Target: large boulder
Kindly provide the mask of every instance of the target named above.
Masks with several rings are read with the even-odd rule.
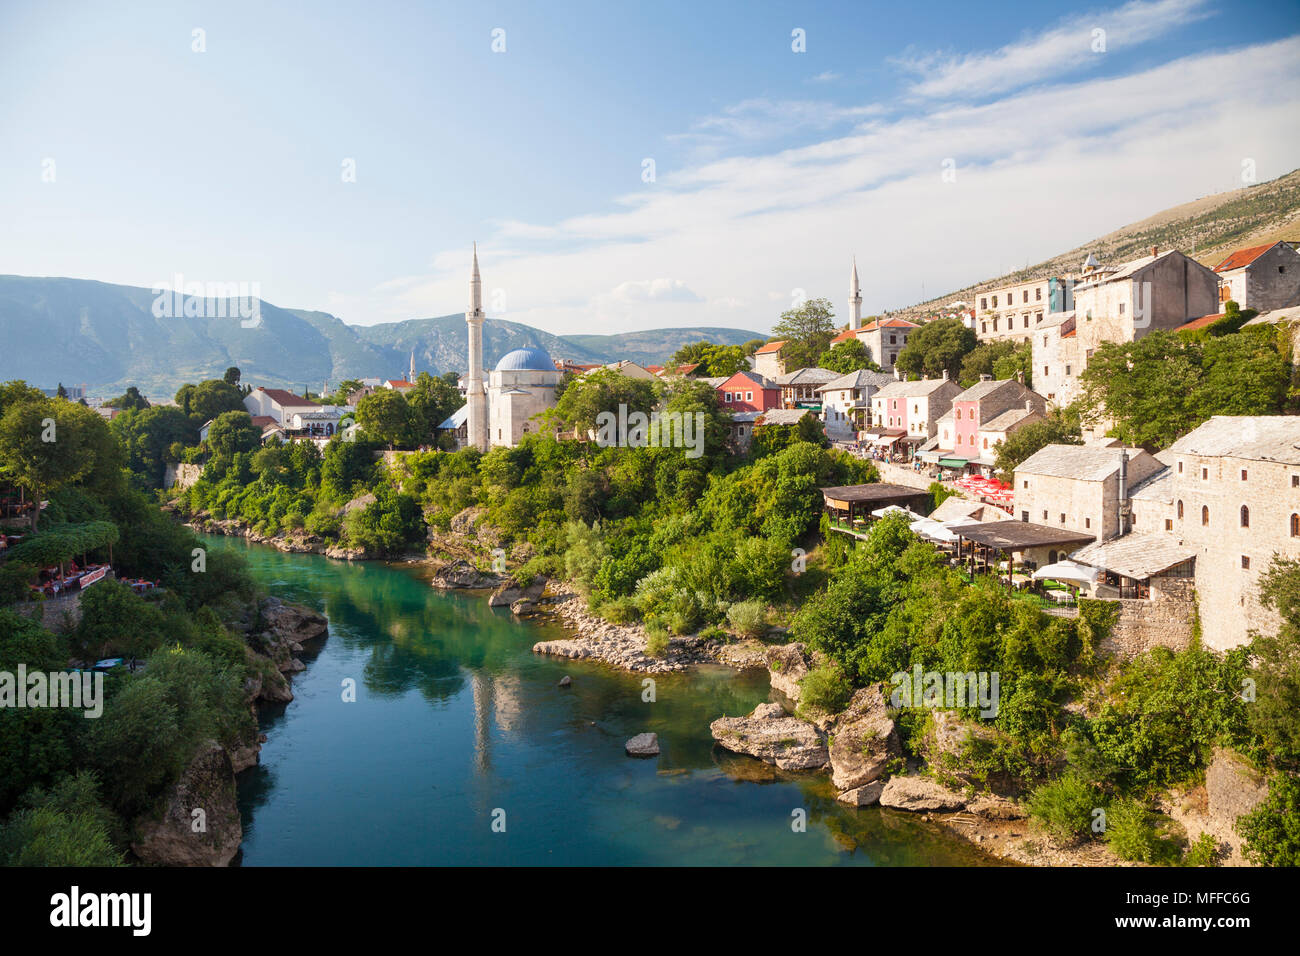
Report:
[[[536,576],[527,585],[520,585],[512,579],[504,582],[497,587],[489,598],[488,603],[491,607],[506,606],[511,606],[520,600],[535,603],[540,599],[546,588],[546,579],[541,576]]]
[[[660,752],[656,733],[646,732],[637,735],[629,739],[625,745],[625,750],[628,756],[639,757],[650,757],[657,756]]]
[[[147,865],[174,866],[227,866],[238,852],[242,836],[242,822],[237,805],[234,773],[229,754],[216,741],[208,741],[200,748],[180,779],[173,787],[160,818],[141,817],[136,820],[132,851]]]
[[[835,719],[829,755],[834,786],[841,791],[858,789],[879,779],[885,774],[889,763],[903,754],[895,722],[887,715],[887,704],[882,685],[877,684],[857,690],[845,711]]]
[[[931,778],[911,775],[890,777],[879,798],[880,806],[911,811],[928,811],[951,812],[962,810],[967,805],[967,799],[963,794],[950,790]]]
[[[823,768],[829,760],[829,755],[823,738],[816,728],[806,721],[784,715],[784,711],[777,705],[761,705],[748,717],[723,717],[712,722],[710,729],[712,736],[725,749],[755,757],[784,770],[810,770]]]
[[[966,751],[975,742],[995,743],[1002,734],[990,724],[964,717],[954,710],[932,710],[929,724],[919,746],[932,773],[955,786],[973,786],[986,789],[995,794],[1017,796],[1024,788],[1014,775],[1004,773],[978,774],[971,771]]]
[[[496,575],[479,571],[475,566],[463,559],[458,559],[436,570],[433,574],[431,582],[434,587],[445,589],[483,589],[497,586],[500,580]]]
[[[837,797],[838,801],[854,807],[862,807],[877,804],[885,786],[884,780],[877,780],[864,786],[841,792]]]
[[[766,654],[766,661],[770,674],[771,686],[793,702],[797,703],[800,696],[799,682],[808,674],[812,662],[803,643],[794,643],[786,645],[768,648]]]

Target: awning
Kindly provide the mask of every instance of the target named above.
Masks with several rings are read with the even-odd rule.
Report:
[[[873,517],[881,518],[895,513],[907,516],[914,521],[922,518],[922,516],[897,505],[890,505],[886,507],[872,511],[871,513]]]
[[[1095,583],[1100,574],[1098,569],[1090,567],[1068,560],[1063,560],[1040,568],[1032,574],[1035,580],[1042,580],[1046,579],[1068,581],[1091,585]]]
[[[913,522],[909,525],[910,529],[922,537],[935,541],[946,543],[952,543],[958,541],[958,536],[946,528],[942,523],[927,517]]]
[[[967,459],[957,458],[940,458],[937,463],[943,467],[960,468],[965,467],[968,463]]]
[[[903,436],[895,435],[883,435],[872,438],[871,445],[884,446],[891,445],[900,439]]]

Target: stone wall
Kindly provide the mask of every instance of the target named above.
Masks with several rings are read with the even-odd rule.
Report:
[[[165,471],[164,482],[164,488],[176,487],[182,489],[187,489],[197,482],[202,472],[202,465],[181,463],[179,464],[168,464]]]
[[[52,633],[65,633],[74,629],[80,621],[81,615],[80,601],[82,592],[78,591],[69,594],[40,601],[23,602],[12,606],[11,610],[20,616],[33,620]]]
[[[1175,651],[1184,649],[1190,645],[1196,605],[1194,584],[1191,578],[1166,578],[1153,585],[1154,598],[1150,599],[1125,599],[1112,601],[1120,607],[1118,617],[1109,634],[1101,641],[1099,651],[1104,656],[1124,660],[1129,660],[1156,647],[1164,647]]]

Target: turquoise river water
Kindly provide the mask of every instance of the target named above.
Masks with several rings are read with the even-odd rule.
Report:
[[[289,555],[238,539],[208,538],[209,547],[239,550],[269,593],[319,609],[329,617],[330,634],[293,682],[294,702],[263,711],[264,743],[260,765],[240,775],[239,800],[245,828],[241,865],[987,865],[993,861],[973,847],[912,815],[876,808],[857,810],[836,803],[826,775],[789,774],[715,747],[707,727],[716,716],[745,714],[770,696],[766,674],[711,667],[657,678],[655,702],[643,701],[642,679],[601,665],[545,658],[530,652],[535,640],[563,635],[556,625],[519,622],[505,609],[489,608],[483,596],[440,592],[417,566],[337,562],[315,555]],[[662,753],[656,760],[625,757],[624,741],[643,730],[658,733]],[[803,833],[791,826],[797,809],[807,814]],[[355,681],[355,702],[344,701],[344,684]],[[570,689],[556,687],[566,673],[574,679]]]

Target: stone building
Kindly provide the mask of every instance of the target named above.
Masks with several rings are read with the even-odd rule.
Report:
[[[1160,251],[1154,246],[1150,255],[1116,266],[1101,265],[1090,255],[1073,289],[1074,309],[1044,322],[1031,339],[1035,388],[1057,406],[1067,405],[1079,395],[1078,379],[1098,346],[1105,342],[1121,343],[1134,341],[1156,329],[1175,329],[1191,319],[1219,312],[1218,275],[1176,250]]]
[[[899,318],[882,318],[869,323],[856,331],[856,336],[867,348],[870,358],[878,364],[883,372],[893,372],[898,355],[906,345],[909,337],[918,325]]]
[[[1234,299],[1242,309],[1253,308],[1260,312],[1300,305],[1300,254],[1286,242],[1280,241],[1234,251],[1213,268],[1220,280],[1219,296],[1222,303]]]
[[[973,327],[979,341],[1027,341],[1050,315],[1068,309],[1068,291],[1072,286],[1072,280],[1056,277],[1032,280],[991,291],[983,291],[976,296]]]
[[[819,388],[823,412],[823,421],[829,433],[840,434],[864,429],[871,424],[871,398],[878,390],[894,382],[894,378],[883,373],[860,369],[832,380]]]
[[[766,344],[757,349],[753,356],[754,360],[753,370],[768,379],[774,379],[786,373],[785,361],[782,355],[782,350],[787,343],[783,341],[774,341]]]
[[[963,390],[956,382],[950,381],[946,374],[941,378],[910,381],[896,381],[881,388],[871,399],[873,426],[890,429],[901,429],[907,439],[926,441],[937,434],[937,422],[951,409],[953,401]]]
[[[1134,486],[1160,471],[1164,466],[1155,456],[1141,449],[1087,445],[1049,445],[1023,461],[1014,474],[1014,512],[1021,521],[1069,529],[1093,536],[1098,541],[1108,540],[1130,529],[1121,526],[1120,505]]]

